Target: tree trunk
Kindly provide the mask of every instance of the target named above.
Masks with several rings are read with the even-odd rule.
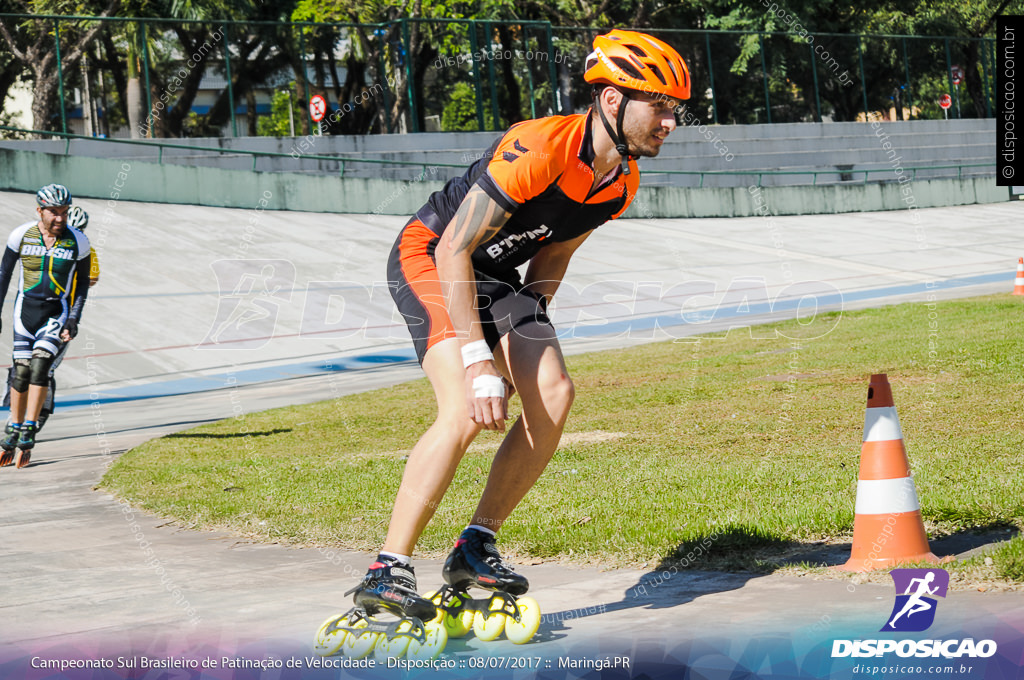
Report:
[[[306,102],[306,97],[304,84],[305,80],[304,64],[301,59],[291,55],[289,62],[292,68],[295,79],[295,93],[296,97],[299,102]],[[308,135],[312,133],[311,122],[308,115],[300,115],[299,117],[302,127],[301,134]]]
[[[417,109],[417,123],[419,132],[425,131],[425,124],[426,114],[424,105],[423,86],[426,71],[437,57],[438,52],[428,39],[420,45],[414,64],[414,95],[418,104]]]
[[[33,118],[33,129],[44,131],[57,129],[54,123],[58,90],[58,78],[55,70],[47,73],[36,72],[35,77],[33,102],[31,107]]]
[[[520,87],[513,70],[513,59],[502,59],[500,62],[503,82],[506,95],[501,103],[503,110],[502,115],[509,126],[522,120],[522,104]],[[515,49],[508,26],[500,25],[498,29],[500,43],[505,53],[515,54]],[[531,65],[527,63],[527,69]]]
[[[348,89],[348,83],[352,81],[350,76],[351,68],[347,68],[346,81],[344,90],[340,80],[332,50],[330,59],[328,63],[333,85],[335,92],[335,98],[339,107],[351,99],[353,95]],[[350,54],[346,63],[354,62],[354,57]],[[362,84],[362,79],[360,75],[360,84]]]
[[[961,98],[961,109],[969,98],[973,105],[976,118],[984,118],[986,113],[985,94],[981,79],[983,78],[982,70],[979,66],[980,60],[979,42],[970,40],[965,51],[965,61],[963,68],[965,76],[963,84],[963,92],[966,96]]]
[[[126,102],[128,113],[128,121],[131,138],[138,139],[151,136],[151,128],[155,121],[147,119],[145,110],[143,86],[141,80],[137,75],[128,79],[127,85]]]
[[[104,53],[103,70],[111,75],[117,95],[117,100],[124,120],[129,120],[127,89],[127,79],[124,65],[117,56],[118,53],[108,30],[103,30],[102,35],[102,42]]]
[[[12,87],[23,70],[22,65],[16,61],[13,60],[0,69],[0,111],[4,110],[4,103],[10,89]]]
[[[82,86],[83,99],[82,105],[84,129],[83,134],[86,136],[95,136],[95,123],[93,115],[93,103],[90,84],[91,78],[89,70],[89,63],[87,55],[82,57],[81,64],[83,88]]]
[[[254,88],[250,88],[245,92],[246,105],[247,135],[253,137],[257,136],[257,119],[258,117],[256,108],[257,104]]]
[[[565,62],[557,64],[557,70],[559,86],[559,95],[560,105],[559,110],[555,112],[561,115],[568,115],[573,113],[572,94],[572,78]]]
[[[384,41],[380,39],[372,44],[361,31],[357,31],[358,38],[363,49],[363,54],[367,55],[367,63],[375,74],[376,82],[380,84],[380,88],[373,88],[375,109],[374,120],[370,122],[371,129],[375,128],[377,134],[384,134],[388,132],[386,118],[389,114],[385,105],[383,88],[390,88],[386,70],[381,69],[381,57]]]

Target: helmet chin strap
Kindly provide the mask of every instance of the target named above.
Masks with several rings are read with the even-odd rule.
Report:
[[[600,102],[597,103],[598,112],[605,129],[615,146],[616,150],[621,155],[621,165],[623,174],[630,174],[630,170],[628,164],[629,155],[624,132],[623,125],[626,106],[630,99],[626,93],[619,90],[622,97],[616,118],[617,133],[612,128],[603,111],[603,107],[600,106]]]

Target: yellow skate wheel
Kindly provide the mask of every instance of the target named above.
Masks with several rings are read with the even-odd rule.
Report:
[[[541,614],[539,605],[535,599],[528,596],[517,598],[516,602],[520,615],[520,621],[516,622],[513,617],[509,617],[505,624],[505,632],[508,639],[516,644],[523,644],[529,641],[537,633],[541,620]]]
[[[454,617],[440,607],[442,599],[441,595],[433,591],[423,596],[438,606],[438,617],[434,620],[440,620],[444,625],[448,639],[464,637],[473,626],[474,615],[473,611],[463,611]],[[463,599],[457,595],[453,595],[450,605],[458,606],[462,604]]]
[[[379,639],[374,648],[374,655],[375,659],[383,663],[388,658],[400,658],[405,655],[412,639],[405,635],[399,635],[388,640],[385,635],[380,634]],[[398,626],[397,633],[408,633],[412,628],[412,623],[408,621],[404,621]]]
[[[388,658],[401,658],[405,655],[412,639],[405,635],[399,635],[389,640],[384,635],[380,635],[377,643],[374,648],[374,658],[381,663],[385,663]],[[404,621],[398,626],[397,633],[408,633],[412,628],[412,624],[408,621]]]
[[[431,590],[423,594],[423,598],[431,602],[437,606],[437,612],[433,620],[440,621],[444,610],[440,610],[441,595],[437,591]]]
[[[505,626],[507,616],[502,609],[504,604],[500,598],[495,597],[491,599],[489,607],[492,611],[485,615],[483,612],[475,612],[473,623],[473,629],[477,638],[482,641],[491,641],[497,639],[501,634]]]
[[[444,625],[435,619],[425,624],[425,640],[422,644],[413,638],[409,641],[407,652],[407,658],[420,661],[436,659],[445,648],[448,638]]]
[[[354,633],[349,633],[344,642],[343,647],[345,655],[357,659],[362,659],[368,656],[372,653],[380,635],[375,632],[368,632],[357,635]],[[365,628],[368,624],[364,621],[359,621],[352,627],[359,628]]]
[[[322,656],[332,656],[339,652],[349,633],[340,628],[347,625],[347,615],[334,615],[325,621],[316,634],[314,644],[314,652]]]

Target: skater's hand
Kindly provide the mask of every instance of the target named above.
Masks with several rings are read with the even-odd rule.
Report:
[[[489,430],[504,432],[509,394],[504,380],[492,361],[480,361],[469,366],[466,370],[466,388],[468,412],[471,419]]]
[[[69,318],[65,323],[60,335],[61,341],[68,342],[76,336],[78,331],[78,323],[76,319]]]

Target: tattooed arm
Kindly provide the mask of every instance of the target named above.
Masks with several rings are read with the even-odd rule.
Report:
[[[476,282],[471,257],[475,249],[495,235],[510,217],[510,213],[506,212],[479,187],[473,186],[463,200],[458,211],[446,229],[435,252],[439,277],[447,298],[447,309],[461,345],[485,339],[476,305]],[[493,361],[482,361],[471,365],[466,369],[467,391],[467,403],[471,418],[488,429],[504,431],[504,421],[507,416],[507,398],[489,397],[475,397],[472,386],[473,379],[482,375],[502,376]]]

